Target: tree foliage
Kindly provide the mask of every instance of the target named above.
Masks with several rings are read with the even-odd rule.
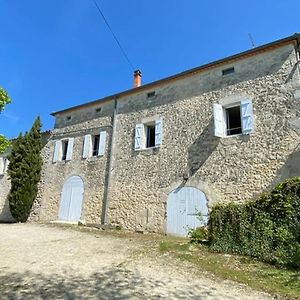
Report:
[[[256,200],[243,204],[237,204],[233,203],[216,205],[212,210],[210,214],[209,225],[209,236],[211,249],[216,251],[238,253],[248,255],[278,265],[296,268],[300,269],[300,177],[295,177],[284,182],[276,186],[270,193],[266,193]]]
[[[2,88],[0,86],[0,113],[3,111],[6,105],[7,104],[11,103],[11,99],[8,95],[6,91]],[[5,150],[10,144],[10,143],[4,136],[0,134],[0,153],[3,153]]]
[[[21,222],[26,222],[29,216],[32,205],[37,195],[38,189],[38,182],[40,181],[42,164],[41,151],[42,147],[41,128],[41,122],[39,116],[35,121],[30,131],[24,135],[20,134],[18,138],[12,143],[12,151],[9,157],[8,156],[10,163],[8,167],[8,172],[11,182],[11,187],[8,199],[11,212],[16,221]]]
[[[6,104],[7,104],[11,103],[11,99],[7,93],[4,89],[0,87],[0,113],[5,108]]]

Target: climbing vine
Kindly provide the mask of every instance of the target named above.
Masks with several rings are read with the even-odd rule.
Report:
[[[278,185],[269,193],[262,194],[257,200],[242,204],[219,204],[214,207],[211,212],[208,227],[210,248],[215,251],[237,253],[252,256],[264,261],[278,265],[300,269],[300,177],[295,177],[284,182]]]

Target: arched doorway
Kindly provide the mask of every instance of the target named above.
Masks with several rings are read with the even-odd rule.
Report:
[[[80,220],[82,211],[83,196],[84,190],[84,184],[82,179],[78,176],[72,176],[67,179],[64,184],[62,192],[59,210],[59,214],[58,216],[59,220],[70,221],[76,221]]]
[[[205,225],[207,224],[208,216],[208,212],[207,199],[204,193],[198,189],[193,187],[183,187],[183,188],[174,190],[169,194],[167,204],[167,234],[182,236],[186,236],[190,229]],[[198,215],[201,215],[201,218],[199,219]]]

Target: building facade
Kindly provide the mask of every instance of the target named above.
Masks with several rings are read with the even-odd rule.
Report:
[[[246,201],[254,198],[262,192],[270,190],[275,184],[286,178],[300,174],[300,96],[299,35],[295,35],[146,85],[145,85],[102,99],[54,113],[55,127],[43,150],[44,163],[43,174],[38,196],[32,208],[31,221],[83,221],[90,223],[119,225],[132,230],[150,231],[180,235],[186,235],[189,228],[206,223],[210,207],[220,201]],[[134,76],[138,86],[141,74],[137,72]]]

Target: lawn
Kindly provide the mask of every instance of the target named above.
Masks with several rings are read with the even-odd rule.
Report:
[[[177,239],[167,239],[159,244],[159,248],[162,253],[167,253],[179,259],[188,261],[192,263],[198,268],[203,271],[210,272],[223,279],[227,279],[236,281],[240,283],[246,284],[250,287],[268,292],[274,295],[281,296],[290,299],[300,299],[300,272],[298,271],[277,268],[273,266],[245,256],[215,253],[210,251],[205,245],[197,245],[189,243],[187,240]]]

